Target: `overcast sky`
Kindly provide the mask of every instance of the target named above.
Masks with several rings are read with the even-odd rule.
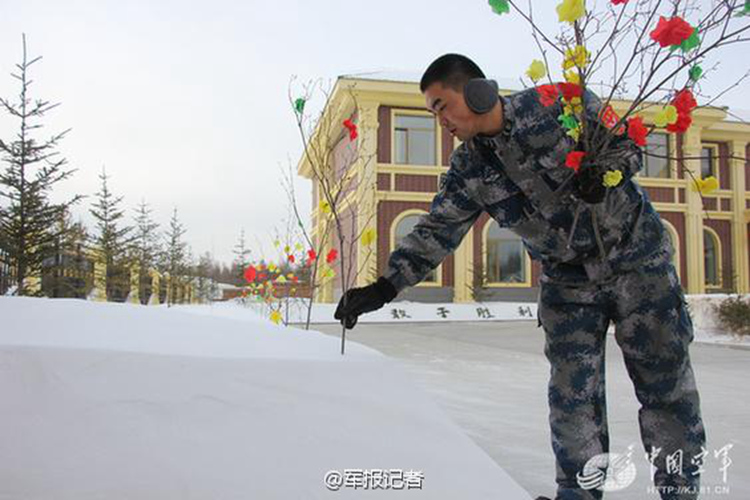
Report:
[[[51,1],[5,0],[0,6],[0,96],[15,98],[19,88],[9,74],[22,56],[22,33],[26,33],[29,55],[44,57],[33,68],[33,97],[62,103],[44,122],[46,134],[72,128],[59,150],[77,170],[72,179],[58,185],[55,200],[78,192],[91,196],[74,209],[74,215],[93,228],[88,209],[99,186],[98,174],[106,166],[111,190],[122,197],[129,214],[143,198],[153,207],[156,220],[165,227],[176,206],[195,256],[207,251],[228,264],[242,227],[255,257],[272,255],[272,232],[287,215],[286,198],[280,184],[280,169],[298,161],[302,146],[286,96],[291,75],[303,80],[322,78],[333,82],[338,75],[375,70],[403,71],[420,74],[433,59],[446,52],[464,53],[476,61],[491,78],[518,78],[538,54],[526,25],[517,18],[495,16],[485,1],[385,0],[374,2],[326,0],[270,2],[227,0],[200,2],[148,0]],[[739,47],[723,52],[721,74],[713,78],[707,90],[717,89],[737,79],[749,66]],[[750,108],[747,98],[749,87],[747,83],[727,94],[721,102],[733,107]],[[297,179],[296,185],[304,215],[310,219],[310,181]],[[8,116],[0,114],[0,132],[4,138],[14,129]],[[537,6],[541,20],[554,23],[554,1],[545,12]],[[319,109],[320,101],[309,104],[309,110]]]

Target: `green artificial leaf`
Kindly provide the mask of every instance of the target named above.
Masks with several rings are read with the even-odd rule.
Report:
[[[683,52],[688,52],[694,49],[699,46],[700,42],[700,38],[698,36],[698,30],[696,27],[693,31],[689,38],[683,41],[680,45],[680,47]]]
[[[295,109],[298,113],[302,114],[304,109],[305,103],[305,99],[303,98],[298,98],[297,100],[296,98],[294,105]]]
[[[695,48],[699,45],[700,41],[697,28],[695,28],[689,37],[679,44],[674,44],[669,47],[670,53],[680,48],[683,52],[687,52]]]
[[[489,0],[489,4],[494,12],[500,15],[505,13],[506,14],[510,12],[510,6],[508,0]]]
[[[578,126],[578,122],[575,116],[571,115],[561,114],[558,118],[562,125],[566,130],[570,130],[574,129]]]
[[[701,66],[697,64],[690,68],[689,72],[689,76],[692,81],[696,81],[700,79],[703,74],[703,70]]]
[[[749,16],[750,14],[750,0],[746,0],[744,6],[741,11],[736,14],[736,17]]]

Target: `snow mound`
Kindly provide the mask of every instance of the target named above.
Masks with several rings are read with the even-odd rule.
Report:
[[[529,499],[528,495],[414,385],[397,362],[348,339],[344,357],[340,353],[340,340],[318,332],[279,327],[259,318],[255,321],[189,314],[178,309],[60,299],[4,298],[0,298],[0,415],[0,499],[20,499],[306,499],[393,497],[415,499]],[[397,481],[380,483],[381,489],[355,478],[383,469],[412,478],[410,489]],[[349,476],[349,483],[332,492],[323,482],[330,470]]]

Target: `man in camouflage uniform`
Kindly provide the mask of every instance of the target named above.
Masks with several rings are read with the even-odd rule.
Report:
[[[600,181],[595,185],[563,164],[575,144],[558,121],[561,105],[543,106],[535,88],[504,96],[487,96],[483,72],[466,57],[450,53],[434,61],[421,79],[428,109],[437,115],[442,126],[464,141],[451,155],[450,167],[429,210],[390,255],[385,273],[373,285],[349,290],[341,299],[335,317],[352,329],[359,314],[380,308],[405,288],[419,283],[455,249],[484,210],[499,224],[519,235],[532,258],[542,261],[537,323],[545,329],[545,354],[551,365],[548,393],[552,446],[556,459],[557,499],[602,499],[602,491],[581,475],[585,464],[592,457],[609,451],[605,395],[605,339],[610,320],[616,324],[615,336],[640,403],[639,420],[644,451],[651,453],[655,470],[654,481],[663,498],[696,498],[699,481],[698,466],[691,459],[701,454],[705,441],[697,390],[687,348],[693,338],[692,323],[672,260],[674,249],[657,212],[633,176],[642,167],[642,151],[625,136],[617,141],[616,156],[608,160],[608,167],[622,171],[624,181],[601,196],[596,195]],[[588,118],[598,118],[601,101],[587,90],[583,100]],[[667,470],[666,457],[682,451],[682,470]]]

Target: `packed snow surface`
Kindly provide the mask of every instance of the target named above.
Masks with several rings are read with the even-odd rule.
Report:
[[[447,417],[426,394],[417,389],[399,363],[347,338],[344,356],[340,354],[340,339],[317,332],[277,326],[258,316],[227,317],[190,313],[183,309],[56,299],[1,297],[0,310],[0,499],[259,499],[398,498],[421,499],[529,499],[528,495]]]

